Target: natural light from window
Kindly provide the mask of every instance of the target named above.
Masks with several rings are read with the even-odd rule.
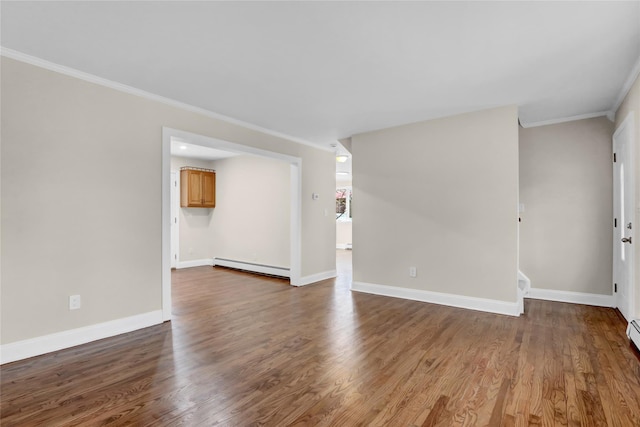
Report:
[[[348,187],[336,189],[336,221],[351,221],[352,219],[351,205],[352,201],[352,189]]]

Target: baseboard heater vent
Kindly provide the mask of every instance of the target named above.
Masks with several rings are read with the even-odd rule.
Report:
[[[632,320],[629,324],[627,330],[627,335],[631,341],[635,344],[636,348],[640,349],[640,319],[635,319],[637,320]]]
[[[290,270],[289,268],[266,265],[222,258],[213,258],[213,266],[219,266],[233,269],[255,273],[265,275],[286,278],[290,278]]]

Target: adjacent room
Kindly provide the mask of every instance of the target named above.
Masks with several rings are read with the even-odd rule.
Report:
[[[376,2],[178,2],[2,1],[0,13],[0,425],[295,425],[358,426],[640,425],[640,251],[636,251],[640,191],[640,1],[546,2]]]
[[[172,268],[184,268],[215,265],[286,277],[290,277],[291,181],[291,172],[289,164],[281,160],[200,146],[172,137],[171,144],[171,226]],[[209,173],[213,178],[209,197],[212,202],[207,203],[206,184],[200,187],[201,178],[189,176],[192,171]],[[195,181],[195,193],[189,200],[189,187]]]

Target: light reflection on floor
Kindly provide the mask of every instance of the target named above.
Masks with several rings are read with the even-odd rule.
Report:
[[[341,365],[346,370],[338,370],[340,376],[349,375],[352,370],[357,368],[358,363],[354,356],[354,349],[358,348],[359,340],[359,323],[358,314],[354,309],[353,299],[354,295],[350,289],[352,277],[352,251],[339,249],[336,252],[336,263],[337,277],[335,282],[332,300],[327,308],[327,314],[328,318],[327,343],[333,354],[341,360]],[[334,378],[337,384],[345,378]]]

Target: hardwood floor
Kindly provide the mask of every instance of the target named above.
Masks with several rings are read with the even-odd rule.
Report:
[[[289,287],[285,281],[205,266],[173,272],[174,321],[40,357],[1,366],[1,426],[131,425],[135,426],[286,425],[493,426],[505,425],[640,426],[640,360],[624,334],[625,325],[613,309],[530,300],[526,300],[526,315],[516,318],[378,296],[349,292],[348,252],[341,251],[340,278],[301,288]]]

